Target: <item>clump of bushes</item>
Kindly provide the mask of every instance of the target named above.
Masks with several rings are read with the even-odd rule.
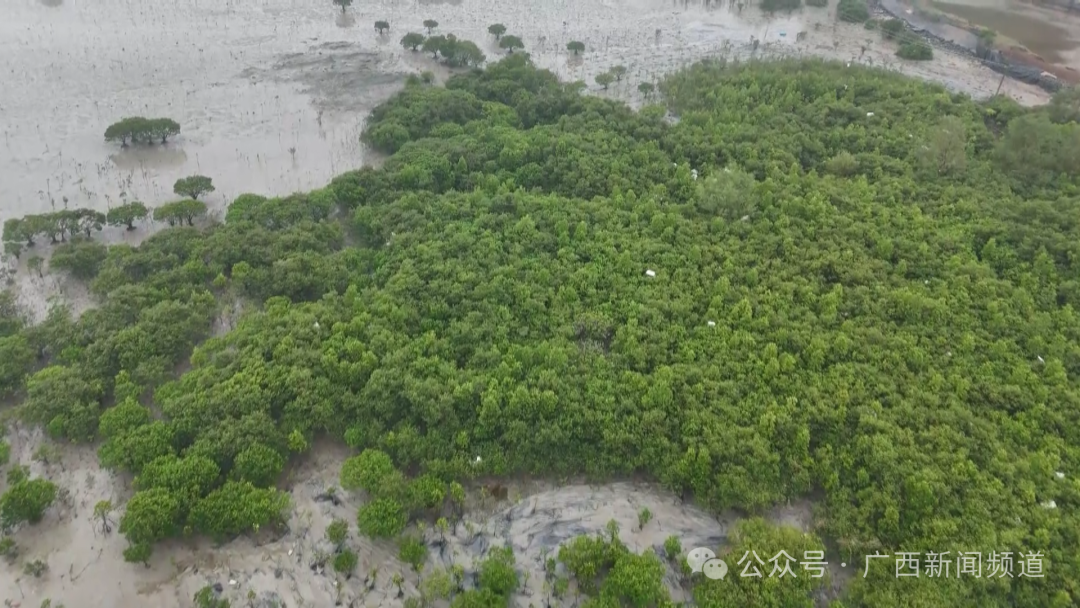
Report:
[[[931,47],[926,41],[911,41],[902,43],[896,53],[898,57],[911,60],[931,60],[933,57],[933,52]]]
[[[174,120],[167,118],[158,118],[150,119],[142,117],[127,117],[109,126],[106,130],[104,136],[107,141],[118,142],[125,148],[129,143],[137,143],[141,142],[151,144],[159,141],[164,144],[168,137],[177,135],[180,131],[180,125]]]
[[[863,23],[869,19],[869,10],[865,0],[840,0],[837,11],[837,18],[843,21],[853,23]]]

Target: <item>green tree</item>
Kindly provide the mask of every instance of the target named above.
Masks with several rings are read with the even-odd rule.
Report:
[[[359,507],[357,519],[360,532],[365,535],[374,538],[391,538],[401,533],[406,527],[408,520],[404,507],[397,501],[392,499],[377,499]]]
[[[99,447],[98,455],[102,465],[113,470],[123,469],[138,475],[145,466],[159,457],[175,454],[176,450],[174,443],[176,436],[175,427],[164,421],[154,421],[109,438]]]
[[[347,575],[354,572],[358,564],[358,558],[356,553],[348,549],[344,549],[337,553],[333,559],[333,567],[336,572]]]
[[[56,485],[48,480],[40,479],[24,479],[10,485],[0,498],[0,528],[5,532],[22,523],[36,524],[41,520],[45,512],[52,504],[56,498],[58,489]]]
[[[493,35],[498,40],[504,35],[507,29],[503,24],[499,23],[495,23],[488,26],[487,32]]]
[[[584,52],[586,48],[584,43],[579,41],[569,41],[566,48],[570,51],[575,55],[579,55],[580,53]]]
[[[485,590],[489,590],[499,596],[507,598],[517,590],[519,584],[517,572],[514,567],[515,560],[512,548],[508,547],[492,549],[488,557],[480,563],[478,581],[481,588]]]
[[[98,435],[103,439],[111,439],[122,435],[138,427],[144,426],[150,422],[150,410],[133,398],[129,398],[116,405],[103,411],[99,420]]]
[[[131,546],[149,546],[158,541],[173,536],[179,531],[182,512],[181,501],[167,489],[159,487],[136,492],[128,502],[120,522],[119,530],[128,540]],[[138,559],[128,561],[146,561],[141,548],[134,552]]]
[[[403,47],[414,52],[418,51],[420,46],[424,45],[426,38],[423,34],[412,32],[410,32],[403,36],[400,42]],[[431,49],[424,48],[426,52],[432,52]]]
[[[50,268],[66,271],[76,278],[85,281],[91,281],[98,273],[107,256],[107,247],[103,244],[80,236],[56,247],[50,260]]]
[[[215,487],[220,477],[221,470],[215,462],[203,456],[187,455],[180,457],[170,454],[153,459],[143,467],[133,483],[138,490],[147,490],[155,488],[164,488],[180,501],[181,508],[186,513],[194,503],[207,494]]]
[[[180,178],[174,183],[173,192],[180,196],[185,196],[197,200],[201,195],[215,191],[211,178],[200,175],[193,175],[188,177]]]
[[[627,73],[627,68],[621,65],[617,65],[612,67],[608,72],[614,77],[616,81],[621,81],[622,77]]]
[[[940,176],[953,175],[963,171],[967,164],[967,141],[966,128],[962,120],[954,116],[943,116],[937,122],[934,128],[929,131],[926,144],[920,152],[918,158],[925,169]]]
[[[610,85],[616,80],[614,75],[609,72],[605,72],[600,74],[595,77],[595,82],[603,87],[604,90],[607,90]]]
[[[274,484],[284,468],[285,458],[275,450],[259,443],[254,443],[237,454],[231,473],[234,480],[250,482],[257,487],[268,487]]]
[[[111,533],[114,523],[111,517],[114,508],[112,502],[108,500],[101,500],[96,503],[94,507],[93,516],[100,524],[102,533],[107,535]]]
[[[438,35],[440,36],[430,36],[423,41],[421,48],[424,52],[429,52],[433,54],[433,58],[437,58],[440,51],[446,46],[447,38],[444,36]]]
[[[522,41],[519,37],[511,35],[504,35],[499,41],[499,47],[507,50],[510,54],[516,49],[523,49],[524,45]]]
[[[339,519],[334,519],[328,526],[326,530],[326,537],[334,546],[336,551],[341,552],[348,536],[348,524],[345,520]]]
[[[376,31],[381,35],[385,32],[390,30],[390,26],[389,22],[382,20],[375,22],[374,26]]]
[[[1072,122],[1080,122],[1080,87],[1065,87],[1054,93],[1047,107],[1048,114],[1052,122],[1060,124],[1066,124]]]
[[[655,89],[655,85],[651,83],[647,82],[643,82],[638,85],[638,91],[643,94],[643,96],[647,98],[651,97]]]
[[[355,490],[362,489],[370,493],[375,493],[384,479],[396,470],[392,461],[386,453],[379,450],[368,448],[358,455],[348,459],[343,463],[340,475],[340,484],[347,490]]]
[[[110,209],[107,214],[107,224],[115,226],[126,226],[126,230],[135,230],[134,222],[145,219],[150,214],[148,209],[142,202],[134,201]]]
[[[257,532],[261,528],[278,523],[285,517],[289,504],[289,496],[272,488],[268,489],[258,488],[248,482],[228,481],[221,487],[213,491],[193,506],[188,520],[193,528],[200,533],[219,539],[224,539],[250,532]]]
[[[186,220],[189,226],[194,226],[194,219],[205,214],[207,210],[207,206],[204,202],[191,199],[185,199],[158,206],[154,211],[154,221],[166,221],[170,226],[174,226],[178,224],[182,225]]]
[[[31,372],[36,362],[36,355],[27,337],[21,333],[5,337],[0,337],[0,396],[6,396],[14,393],[21,389],[29,372]]]
[[[430,36],[435,28],[439,25],[437,21],[428,19],[423,21],[423,27],[427,29],[428,35]]]
[[[347,8],[352,4],[353,0],[333,0],[333,3],[341,8],[342,14],[344,14]]]
[[[619,557],[601,587],[600,596],[616,600],[615,605],[639,607],[665,605],[670,602],[668,590],[664,583],[665,567],[650,547],[642,556],[627,552]]]
[[[427,546],[420,540],[410,536],[402,538],[399,542],[399,558],[403,562],[409,564],[413,571],[419,573],[422,569],[428,554]]]

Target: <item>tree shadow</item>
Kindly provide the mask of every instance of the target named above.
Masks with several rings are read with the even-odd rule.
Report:
[[[130,171],[145,169],[154,170],[169,169],[179,167],[187,162],[187,156],[183,149],[168,144],[164,145],[144,145],[140,144],[130,146],[110,155],[110,159],[119,170]]]
[[[340,28],[350,28],[356,25],[355,17],[351,13],[336,12],[335,25]]]

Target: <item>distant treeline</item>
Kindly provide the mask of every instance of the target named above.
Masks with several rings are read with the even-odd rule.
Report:
[[[126,146],[130,143],[154,143],[159,141],[164,144],[170,136],[174,136],[180,133],[180,125],[174,120],[166,118],[127,117],[109,126],[106,130],[104,136],[107,141],[121,143],[122,146]]]

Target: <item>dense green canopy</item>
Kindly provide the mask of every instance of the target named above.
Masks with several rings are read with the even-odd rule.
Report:
[[[381,449],[401,471],[429,473],[445,481],[479,475],[647,474],[711,508],[755,510],[805,495],[820,504],[818,531],[836,560],[859,566],[844,601],[849,606],[1067,606],[1080,600],[1080,316],[1080,209],[1076,197],[1080,128],[998,98],[985,104],[889,73],[820,62],[700,64],[660,84],[675,121],[656,105],[636,113],[615,102],[582,96],[516,53],[487,69],[453,77],[444,88],[414,84],[374,112],[364,138],[392,155],[381,170],[367,168],[337,177],[326,190],[279,200],[246,196],[220,227],[167,229],[138,247],[112,246],[91,286],[103,303],[74,323],[58,312],[45,324],[0,339],[0,347],[23,358],[0,363],[0,378],[15,378],[32,355],[49,364],[26,383],[27,413],[59,434],[87,440],[116,391],[149,390],[164,419],[153,422],[135,410],[110,423],[102,455],[119,468],[221,472],[213,487],[189,479],[139,489],[146,522],[132,542],[145,544],[172,532],[171,517],[212,535],[232,534],[271,520],[284,503],[263,487],[287,455],[321,432],[340,436],[356,449]],[[890,564],[860,578],[864,555],[876,552],[1014,552],[1013,578],[896,578]],[[698,593],[706,605],[790,606],[811,587],[777,588],[773,582]],[[262,304],[228,331],[197,346],[183,375],[167,380],[195,343],[207,337],[216,306],[237,298]],[[1045,578],[1020,578],[1020,553],[1042,552]],[[327,196],[346,214],[345,230],[325,213]],[[225,518],[228,500],[244,500],[246,511]]]

